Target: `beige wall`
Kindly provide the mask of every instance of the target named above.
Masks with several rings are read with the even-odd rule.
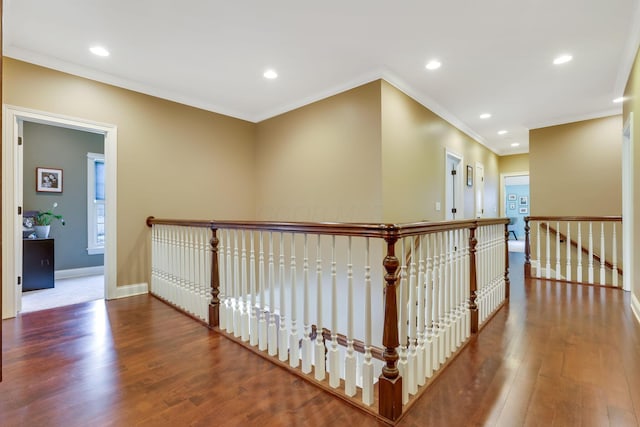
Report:
[[[468,164],[475,168],[476,161],[482,163],[485,171],[485,217],[497,216],[498,187],[498,159],[495,154],[387,82],[382,81],[382,153],[384,221],[403,222],[422,220],[441,220],[445,218],[445,163],[446,149],[463,157],[464,171]],[[465,205],[464,212],[466,218],[474,217],[474,187],[465,187],[464,194]],[[441,210],[436,212],[435,205],[438,201],[441,205]]]
[[[634,268],[640,265],[640,232],[640,192],[640,174],[638,171],[640,164],[640,62],[640,50],[637,54],[634,65],[628,80],[624,95],[625,99],[623,107],[623,116],[626,121],[632,111],[634,116],[632,141],[634,153],[633,164],[633,192],[634,216],[633,220],[634,228],[634,233],[632,246],[634,248],[633,261]],[[640,282],[637,278],[637,271],[635,271],[633,276],[632,285],[632,291],[637,301],[640,301]]]
[[[255,130],[254,124],[193,108],[18,61],[4,58],[3,103],[31,109],[116,125],[118,129],[118,230],[117,284],[124,285],[148,282],[149,266],[148,244],[150,235],[144,221],[147,216],[182,218],[239,218],[253,219],[255,210],[254,166],[253,162]]]
[[[622,120],[620,115],[531,130],[529,139],[530,187],[531,215],[545,216],[590,215],[588,216],[621,215],[622,204],[621,175]]]
[[[256,167],[257,179],[257,218],[263,220],[329,221],[350,221],[359,222],[380,221],[382,214],[380,126],[380,81],[376,81],[261,122],[257,126]]]
[[[527,153],[523,154],[500,156],[498,159],[499,174],[506,174],[522,172],[529,172],[529,154]]]

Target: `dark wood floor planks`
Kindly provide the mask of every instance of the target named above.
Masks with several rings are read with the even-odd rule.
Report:
[[[247,351],[151,297],[143,296],[104,303],[100,301],[23,315],[3,322],[4,382],[0,384],[0,426],[270,426],[383,425],[371,417]],[[629,294],[615,290],[539,281],[524,285],[521,266],[511,265],[511,301],[458,356],[401,421],[400,426],[534,426],[541,425],[574,426],[637,426],[640,420],[640,327],[629,309]]]

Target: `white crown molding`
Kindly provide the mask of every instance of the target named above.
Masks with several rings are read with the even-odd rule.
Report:
[[[74,75],[81,77],[148,95],[201,109],[223,115],[247,121],[253,121],[252,118],[235,111],[221,107],[217,105],[205,102],[199,99],[184,96],[146,84],[122,78],[90,68],[82,66],[13,46],[6,46],[3,53],[7,57]]]
[[[622,105],[615,108],[598,112],[574,116],[568,116],[549,121],[534,123],[527,127],[531,130],[553,126],[566,124],[576,122],[601,118],[622,114]]]
[[[614,88],[614,97],[623,96],[629,76],[637,55],[640,44],[640,2],[635,1],[635,8],[632,17],[629,36],[622,52],[622,60],[620,65],[618,68],[618,72]]]
[[[260,122],[355,88],[379,79],[383,79],[476,141],[490,150],[498,154],[494,148],[488,146],[485,140],[467,125],[431,98],[420,93],[391,72],[381,69],[362,75],[345,83],[317,93],[293,103],[283,105],[253,116],[247,115],[196,99],[180,95],[148,85],[142,83],[121,78],[89,68],[13,46],[7,46],[4,51],[4,55],[11,58],[41,66],[96,81],[201,109],[255,123]]]

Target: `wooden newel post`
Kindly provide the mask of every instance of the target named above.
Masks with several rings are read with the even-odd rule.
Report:
[[[478,307],[476,302],[477,298],[477,280],[476,257],[476,249],[477,241],[476,234],[477,224],[474,224],[470,229],[469,245],[470,257],[470,292],[469,307],[471,318],[470,326],[472,334],[477,334],[479,327],[479,314]]]
[[[525,279],[530,279],[531,277],[530,249],[530,233],[529,218],[528,216],[524,218],[525,224],[525,258],[524,273]]]
[[[211,263],[211,295],[212,297],[209,306],[209,327],[211,328],[219,326],[219,314],[220,310],[219,308],[220,302],[218,297],[220,290],[219,265],[218,264],[218,248],[219,240],[217,237],[217,230],[215,227],[211,227],[212,235],[210,243],[212,256]]]
[[[398,328],[398,317],[396,292],[397,280],[397,272],[399,265],[399,261],[395,254],[395,244],[397,240],[397,233],[384,237],[387,244],[387,254],[383,261],[383,265],[386,273],[384,277],[386,284],[385,288],[384,323],[382,342],[385,349],[383,355],[385,362],[379,381],[379,414],[393,421],[398,419],[402,413],[402,378],[399,374],[397,363],[399,357],[396,349],[399,345]]]
[[[510,289],[509,268],[509,249],[508,245],[509,237],[508,222],[505,226],[505,298],[507,301],[510,297]]]

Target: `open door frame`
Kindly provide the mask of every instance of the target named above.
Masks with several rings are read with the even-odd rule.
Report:
[[[13,106],[3,105],[2,158],[2,246],[4,250],[2,261],[2,293],[4,294],[2,310],[2,318],[14,317],[17,313],[17,273],[21,269],[16,265],[21,258],[17,254],[22,238],[22,213],[18,214],[19,184],[21,178],[17,175],[22,169],[19,156],[18,143],[19,122],[25,121],[75,129],[104,135],[106,197],[105,208],[106,212],[105,223],[106,234],[105,239],[104,268],[105,272],[105,295],[107,299],[117,298],[117,279],[116,275],[117,251],[117,226],[116,222],[117,204],[117,129],[115,125],[106,124]]]

